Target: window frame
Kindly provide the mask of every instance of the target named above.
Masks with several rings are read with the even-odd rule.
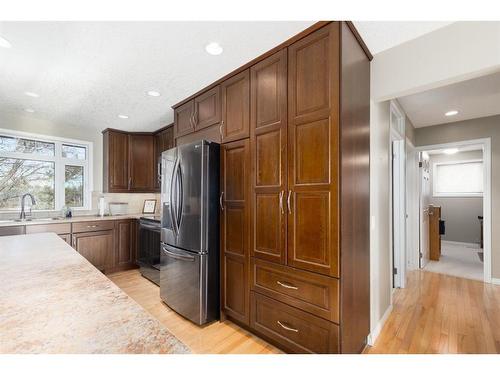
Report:
[[[65,204],[65,166],[83,166],[84,198],[84,205],[81,207],[71,207],[72,210],[76,210],[83,211],[92,209],[92,200],[91,193],[93,185],[93,142],[79,140],[75,139],[37,134],[0,128],[0,136],[23,138],[38,141],[54,143],[55,147],[55,155],[51,156],[26,153],[0,151],[0,158],[14,158],[18,159],[54,162],[55,166],[54,187],[54,209],[32,210],[35,212],[51,212],[60,211]],[[62,144],[66,145],[84,147],[86,148],[86,160],[64,158],[62,155]],[[12,209],[0,209],[0,212],[17,212],[21,208],[14,208]]]
[[[484,173],[485,167],[483,159],[462,159],[464,160],[447,161],[437,162],[433,163],[432,168],[432,193],[433,197],[440,198],[460,198],[477,197],[481,198],[484,194]],[[471,193],[473,192],[465,193],[441,193],[437,192],[437,170],[438,166],[446,165],[467,164],[471,163],[481,163],[483,168],[483,191],[478,193]]]

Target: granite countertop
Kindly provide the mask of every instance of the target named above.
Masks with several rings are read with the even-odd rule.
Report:
[[[138,219],[141,217],[153,217],[153,215],[139,214],[128,214],[126,215],[120,215],[106,216],[102,217],[94,215],[89,215],[75,216],[71,218],[60,218],[56,219],[44,218],[37,218],[31,221],[22,221],[4,220],[0,220],[0,227],[18,226],[33,225],[42,225],[62,223],[82,222],[89,221],[98,221],[117,220],[134,219]]]
[[[51,233],[0,237],[0,353],[181,353],[190,353],[189,348],[181,342],[156,320],[105,276],[55,234]]]

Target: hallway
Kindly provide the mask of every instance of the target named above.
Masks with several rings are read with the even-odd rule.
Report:
[[[391,353],[395,354],[400,353],[406,354],[419,353],[500,353],[500,286],[487,284],[477,281],[424,271],[411,271],[408,275],[408,281],[407,288],[398,290],[394,293],[393,310],[374,346],[366,348],[365,353]]]

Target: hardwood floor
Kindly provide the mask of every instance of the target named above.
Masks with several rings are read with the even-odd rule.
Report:
[[[220,354],[224,353],[237,354],[257,354],[280,353],[282,352],[278,349],[229,321],[213,323],[204,327],[200,327],[185,319],[170,309],[160,299],[158,287],[140,275],[139,270],[131,270],[107,275],[111,280],[158,320],[179,339],[191,348],[194,353],[203,353]]]
[[[408,276],[408,288],[397,290],[394,295],[393,310],[373,347],[368,347],[364,352],[380,354],[387,353],[400,354],[423,353],[500,353],[500,287],[472,280],[423,271],[411,271]],[[167,327],[171,332],[190,347],[194,353],[246,353],[250,354],[281,353],[277,348],[230,322],[217,322],[201,328],[183,318],[161,302],[158,287],[141,276],[137,269],[108,275],[110,279]]]
[[[409,273],[407,288],[398,290],[394,293],[393,310],[374,346],[366,349],[366,353],[500,353],[500,286],[488,284],[477,281],[424,271],[413,271]]]

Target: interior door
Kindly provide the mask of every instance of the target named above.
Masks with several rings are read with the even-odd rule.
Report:
[[[420,193],[420,203],[419,207],[420,215],[420,268],[424,268],[430,259],[429,236],[429,210],[431,190],[430,185],[430,178],[429,159],[421,156],[421,161],[419,165]]]
[[[288,190],[286,198],[288,211],[287,238],[287,262],[291,266],[332,276],[339,277],[339,214],[338,210],[339,178],[339,126],[338,119],[339,97],[339,65],[338,24],[331,24],[292,44],[288,49]]]
[[[280,263],[285,263],[286,257],[286,200],[287,183],[286,179],[287,153],[287,131],[286,94],[287,86],[286,65],[287,61],[285,49],[269,57],[251,68],[251,136],[252,178],[252,205],[251,254],[256,257]]]

